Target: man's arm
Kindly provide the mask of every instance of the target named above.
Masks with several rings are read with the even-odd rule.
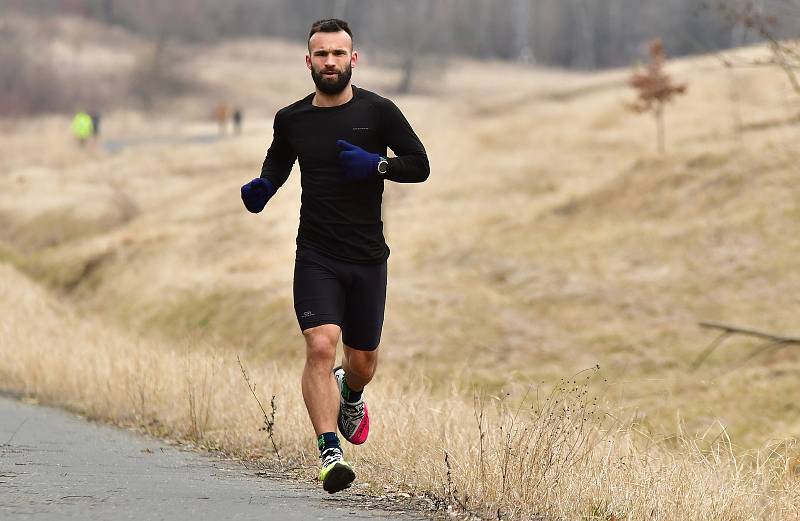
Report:
[[[402,183],[414,183],[426,181],[430,173],[429,161],[423,145],[407,120],[397,106],[388,99],[382,104],[381,117],[381,129],[384,140],[397,157],[388,159],[389,165],[386,179]]]
[[[275,118],[273,128],[273,140],[262,165],[260,178],[267,180],[273,186],[273,193],[279,189],[286,181],[290,173],[297,156],[289,143],[282,126],[281,113],[279,112]]]
[[[261,212],[269,200],[283,184],[287,179],[290,173],[296,157],[280,125],[280,112],[275,116],[273,140],[263,163],[260,177],[253,180],[241,187],[241,197],[246,208],[252,213],[257,213]]]

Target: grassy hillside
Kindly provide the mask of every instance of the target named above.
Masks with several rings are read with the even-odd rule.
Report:
[[[697,326],[698,320],[711,319],[796,335],[800,277],[793,267],[800,244],[797,125],[798,104],[778,72],[763,68],[725,71],[712,56],[671,63],[668,69],[690,89],[667,110],[668,154],[656,155],[653,121],[624,108],[634,95],[625,85],[628,71],[586,74],[524,68],[500,63],[452,62],[432,92],[396,99],[430,151],[433,174],[423,186],[387,186],[385,217],[391,253],[389,302],[381,372],[398,376],[411,369],[426,376],[437,390],[478,385],[492,392],[520,390],[537,381],[547,384],[597,364],[608,381],[602,391],[657,436],[674,434],[676,417],[689,432],[703,432],[718,419],[736,444],[748,447],[800,433],[800,413],[794,400],[800,355],[793,347],[743,361],[756,343],[733,337],[694,373],[689,364],[715,336]],[[180,342],[189,337],[262,360],[300,360],[304,352],[291,307],[291,275],[299,200],[298,171],[262,215],[249,215],[239,202],[238,187],[259,173],[275,110],[311,91],[301,47],[269,41],[241,41],[208,48],[178,47],[184,69],[204,86],[155,113],[109,110],[104,119],[104,139],[131,144],[114,154],[97,147],[81,151],[68,139],[68,118],[54,116],[4,123],[0,146],[0,256],[54,292],[81,315],[96,315],[138,335],[162,337]],[[207,113],[220,98],[246,106],[245,135],[204,144],[184,140],[216,133]],[[384,92],[398,75],[366,57],[354,76],[358,85]],[[735,110],[741,113],[743,132],[733,132]],[[741,101],[735,109],[731,89]]]
[[[651,118],[626,110],[634,94],[624,85],[629,71],[581,74],[496,63],[452,62],[424,94],[395,98],[428,148],[433,172],[428,182],[415,186],[387,185],[384,214],[390,248],[390,288],[380,373],[371,397],[374,412],[406,410],[397,400],[405,396],[435,421],[423,425],[411,414],[383,418],[374,445],[353,452],[367,479],[454,503],[454,497],[520,516],[546,512],[566,517],[689,519],[791,518],[798,503],[796,436],[800,433],[800,409],[796,403],[800,350],[792,346],[748,358],[760,344],[745,338],[730,338],[695,372],[689,366],[716,334],[698,327],[699,320],[715,320],[797,336],[800,276],[794,267],[800,246],[800,152],[797,147],[799,103],[779,72],[764,68],[724,70],[713,56],[670,63],[668,70],[690,87],[667,111],[667,155],[655,154],[655,126]],[[138,112],[128,98],[104,115],[103,140],[116,146],[77,148],[68,135],[69,118],[55,115],[0,123],[0,379],[2,388],[251,457],[268,453],[234,356],[245,358],[264,394],[280,396],[279,444],[293,462],[313,461],[295,377],[304,355],[291,304],[291,282],[300,192],[298,170],[260,216],[244,211],[238,186],[258,175],[276,110],[311,91],[301,46],[271,41],[239,41],[212,47],[174,46],[184,74],[202,86],[150,112]],[[74,21],[68,21],[47,41],[71,60],[123,67],[147,46],[129,35],[95,39],[76,49]],[[220,99],[245,106],[245,134],[216,140],[210,110]],[[514,406],[532,390],[559,387],[557,421],[534,406],[514,431]],[[400,74],[365,55],[355,74],[356,84],[384,93]],[[576,442],[591,448],[563,464],[568,480],[534,464],[547,454],[571,454]],[[485,426],[476,429],[473,393],[488,397]],[[571,375],[599,365],[597,377],[570,387]],[[448,451],[455,481],[448,484],[442,453]],[[437,440],[407,450],[403,439]],[[528,487],[534,466],[540,488]],[[763,50],[748,48],[740,53],[756,58]],[[553,434],[543,446],[533,435]],[[509,456],[514,475],[502,470]],[[521,486],[506,490],[508,478]]]
[[[800,488],[796,475],[800,458],[795,442],[776,442],[755,453],[736,454],[725,440],[693,439],[682,435],[666,442],[652,439],[635,426],[606,415],[615,409],[599,402],[589,389],[596,372],[590,371],[558,385],[551,393],[520,398],[476,396],[474,402],[455,392],[432,393],[414,374],[384,375],[371,386],[370,410],[376,422],[368,444],[347,449],[359,475],[358,496],[366,493],[403,501],[404,507],[460,513],[495,515],[504,519],[618,519],[791,519],[796,517]],[[0,265],[3,289],[0,295],[0,377],[3,387],[33,400],[66,406],[84,414],[187,443],[199,450],[216,450],[285,476],[313,480],[317,474],[316,456],[297,384],[298,362],[282,360],[261,363],[243,356],[249,382],[253,383],[270,417],[263,417],[245,382],[238,357],[196,338],[167,343],[144,339],[116,328],[101,317],[79,317],[41,287],[6,265]]]

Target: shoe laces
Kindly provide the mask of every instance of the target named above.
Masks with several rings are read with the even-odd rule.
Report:
[[[343,453],[341,449],[336,447],[332,447],[324,450],[321,454],[322,466],[326,467],[343,459]]]
[[[364,404],[363,400],[355,404],[344,402],[341,408],[342,414],[347,422],[359,421],[363,418],[364,414]]]

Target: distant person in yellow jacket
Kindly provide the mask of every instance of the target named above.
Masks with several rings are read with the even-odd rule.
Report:
[[[81,146],[84,147],[88,139],[93,136],[94,127],[91,116],[80,110],[74,117],[72,121],[72,131]]]

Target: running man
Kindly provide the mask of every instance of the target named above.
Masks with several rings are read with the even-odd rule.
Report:
[[[345,462],[336,428],[352,444],[364,444],[369,432],[369,414],[362,393],[375,374],[384,315],[389,250],[384,239],[381,206],[385,180],[407,183],[424,182],[429,174],[429,164],[425,149],[405,117],[392,101],[351,84],[352,69],[358,64],[358,53],[354,51],[352,33],[346,21],[329,18],[313,23],[309,35],[306,63],[316,87],[315,92],[279,111],[274,118],[274,138],[264,161],[260,177],[243,186],[240,193],[247,210],[258,214],[288,178],[296,158],[300,163],[302,194],[293,287],[295,312],[306,343],[306,361],[302,376],[302,393],[317,439],[321,462],[320,478],[326,491],[333,493],[349,487],[356,477],[351,465]],[[342,365],[333,369],[340,335],[344,343]],[[387,158],[387,147],[398,157]]]

